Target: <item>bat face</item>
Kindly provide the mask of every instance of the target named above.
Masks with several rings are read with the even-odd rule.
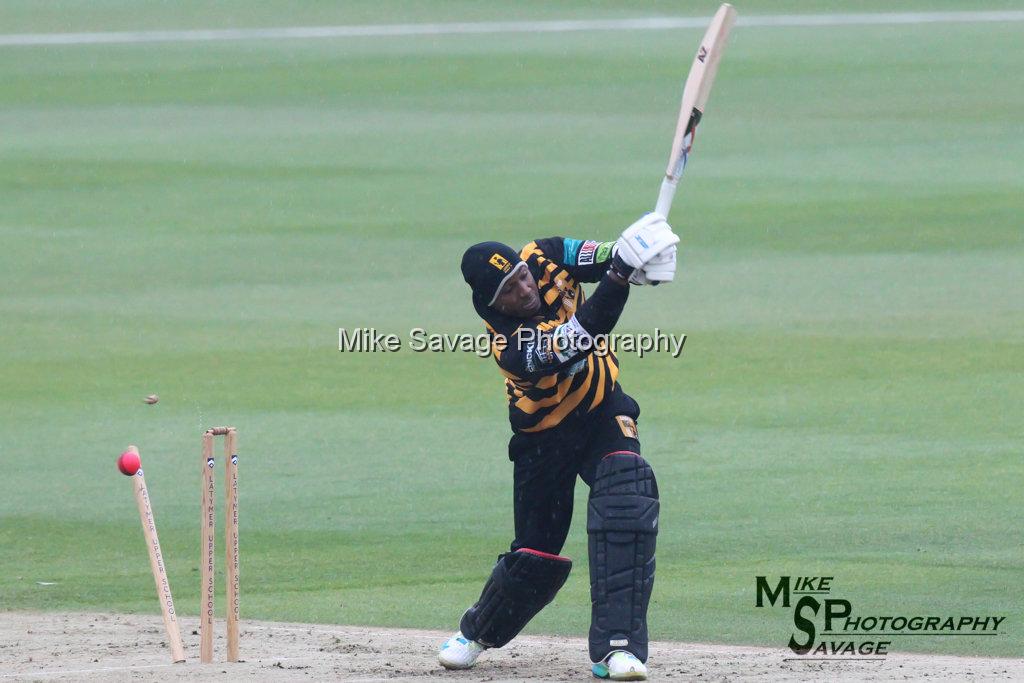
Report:
[[[736,18],[736,10],[727,3],[721,6],[715,15],[699,46],[685,84],[676,130],[662,188],[655,211],[667,217],[678,180],[684,170],[692,144],[695,130],[703,115],[707,101],[728,36]]]
[[[706,104],[728,36],[736,17],[736,10],[730,4],[723,4],[714,17],[700,44],[685,85],[676,133],[667,173],[672,176],[679,156],[688,150],[689,145],[682,145],[687,134],[692,134],[704,111]]]

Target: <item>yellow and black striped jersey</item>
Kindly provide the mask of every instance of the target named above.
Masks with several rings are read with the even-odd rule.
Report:
[[[611,263],[613,242],[601,242],[552,237],[528,243],[519,253],[537,282],[541,301],[540,313],[529,319],[513,318],[499,314],[493,308],[477,306],[492,340],[492,354],[505,378],[511,426],[515,432],[534,433],[554,427],[570,416],[578,416],[595,410],[615,387],[618,374],[618,361],[602,338],[592,338],[575,317],[586,297],[580,283],[600,281]]]

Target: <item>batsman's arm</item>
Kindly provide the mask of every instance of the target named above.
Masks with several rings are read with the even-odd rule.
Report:
[[[574,316],[564,323],[553,321],[521,326],[511,335],[496,359],[502,370],[523,379],[533,379],[553,373],[565,366],[573,364],[595,350],[595,338],[610,333],[617,322],[628,298],[629,284],[609,271],[603,278],[591,297],[584,302]]]
[[[552,237],[536,240],[530,245],[539,250],[547,258],[564,267],[577,282],[595,283],[601,280],[611,264],[614,241],[606,242],[559,237]]]

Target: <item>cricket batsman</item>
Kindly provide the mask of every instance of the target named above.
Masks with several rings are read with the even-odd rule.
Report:
[[[577,476],[590,487],[587,523],[592,612],[588,644],[594,677],[616,680],[647,679],[648,637],[646,615],[653,585],[659,509],[658,492],[653,470],[641,455],[637,427],[640,406],[618,384],[619,363],[606,342],[627,301],[631,285],[657,284],[674,279],[678,238],[661,215],[651,213],[626,228],[616,242],[584,241],[559,237],[535,240],[518,251],[496,241],[472,245],[462,257],[462,274],[472,290],[472,301],[492,340],[491,349],[506,385],[512,436],[508,448],[513,467],[515,537],[508,552],[499,556],[477,602],[464,613],[458,630],[440,649],[439,662],[448,669],[469,669],[485,649],[504,647],[553,599],[570,574],[572,561],[560,554],[570,527]],[[581,283],[599,283],[587,299]]]

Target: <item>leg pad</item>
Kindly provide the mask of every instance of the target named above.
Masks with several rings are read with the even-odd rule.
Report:
[[[606,456],[598,465],[588,504],[588,545],[590,565],[592,616],[590,635],[590,653],[592,662],[600,662],[613,650],[626,650],[645,663],[648,653],[647,610],[653,586],[655,570],[655,553],[659,508],[657,485],[652,468],[640,455],[627,452],[618,452]]]
[[[568,558],[525,548],[500,556],[476,604],[463,615],[460,628],[464,636],[487,647],[502,647],[514,638],[541,609],[551,602],[568,577],[573,563]]]

